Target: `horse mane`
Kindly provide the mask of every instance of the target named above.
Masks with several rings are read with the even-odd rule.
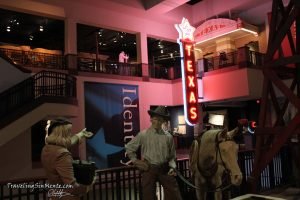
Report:
[[[213,129],[207,131],[202,135],[201,142],[201,146],[206,147],[204,148],[200,148],[198,156],[198,164],[201,169],[202,173],[206,173],[209,174],[213,173],[212,171],[212,167],[215,167],[216,161],[216,140],[217,134],[224,131],[225,130],[219,129]]]
[[[197,170],[197,166],[199,150],[200,146],[201,138],[198,137],[198,138],[193,141],[191,146],[189,154],[190,162],[190,170],[192,174],[193,175],[194,175],[196,170]]]

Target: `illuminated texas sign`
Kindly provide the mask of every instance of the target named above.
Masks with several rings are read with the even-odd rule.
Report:
[[[199,117],[198,96],[198,87],[197,83],[196,70],[194,52],[194,39],[193,35],[195,28],[191,26],[187,19],[183,17],[181,24],[175,24],[175,27],[179,33],[179,37],[177,41],[180,45],[181,63],[182,78],[183,92],[184,107],[185,119],[188,125],[195,125],[198,121]]]

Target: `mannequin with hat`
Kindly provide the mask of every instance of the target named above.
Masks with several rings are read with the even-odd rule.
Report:
[[[77,183],[77,182],[74,176],[73,167],[73,159],[69,149],[73,145],[79,143],[84,138],[89,138],[93,136],[93,133],[89,132],[84,129],[78,133],[74,135],[71,132],[72,127],[72,123],[68,120],[64,118],[58,118],[47,121],[45,143],[41,155],[41,159],[49,184],[54,185],[59,185],[63,187],[67,185],[72,185],[67,189],[62,189],[58,187],[53,188],[49,189],[48,193],[48,197],[52,200],[58,199],[63,200],[79,200],[82,195],[89,191],[92,187],[93,183],[90,185],[84,185]],[[63,196],[54,195],[59,191],[63,192]]]
[[[125,146],[126,152],[132,163],[142,172],[142,192],[143,200],[151,200],[156,199],[156,182],[160,182],[164,189],[165,200],[181,200],[181,194],[175,177],[176,175],[174,170],[176,167],[176,155],[175,146],[172,135],[168,132],[163,130],[162,125],[168,121],[170,117],[169,113],[166,107],[162,106],[159,106],[153,110],[148,110],[148,114],[150,115],[151,126],[148,128],[140,132],[129,142]],[[141,151],[141,159],[137,159],[137,152],[140,147]]]

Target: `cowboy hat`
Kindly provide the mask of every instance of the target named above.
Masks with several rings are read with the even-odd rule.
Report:
[[[72,122],[65,118],[61,117],[51,120],[49,120],[47,121],[47,125],[46,129],[49,135],[51,134],[55,127],[61,126],[63,125],[72,124]]]
[[[148,114],[152,117],[153,116],[160,116],[164,118],[165,119],[169,119],[170,117],[169,113],[166,107],[164,106],[159,106],[157,107],[153,110],[148,110]]]

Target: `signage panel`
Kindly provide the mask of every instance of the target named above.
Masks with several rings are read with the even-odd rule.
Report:
[[[187,19],[183,18],[182,23],[180,24],[176,24],[175,26],[179,33],[178,42],[180,46],[181,58],[182,56],[181,65],[182,77],[183,93],[184,103],[185,119],[188,125],[195,125],[198,121],[199,117],[198,96],[198,89],[197,82],[196,69],[194,53],[194,40],[193,33],[196,29],[190,25]]]

